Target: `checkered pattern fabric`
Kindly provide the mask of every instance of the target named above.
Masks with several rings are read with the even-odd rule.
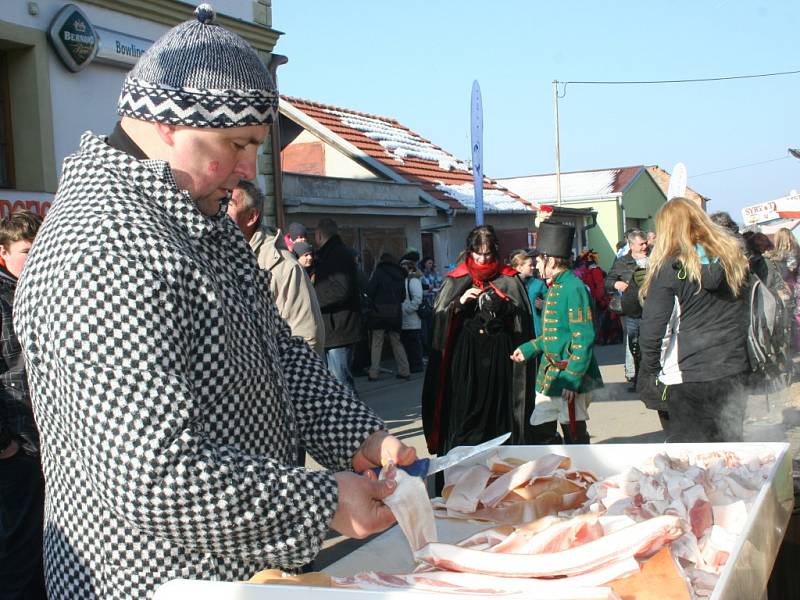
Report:
[[[89,133],[83,135],[80,152],[66,159],[59,192],[39,234],[17,290],[15,323],[25,354],[34,408],[40,429],[46,482],[45,566],[50,598],[150,598],[158,585],[174,577],[240,580],[265,567],[293,567],[309,561],[317,552],[337,505],[337,490],[333,476],[292,466],[299,441],[317,460],[331,469],[345,470],[358,446],[383,423],[334,379],[303,340],[291,336],[268,294],[266,278],[234,223],[223,214],[205,218],[186,192],[178,190],[168,165],[160,161],[137,161]]]

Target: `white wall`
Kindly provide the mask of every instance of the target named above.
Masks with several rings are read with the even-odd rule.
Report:
[[[78,149],[81,134],[88,129],[98,134],[106,134],[110,132],[118,118],[116,107],[121,87],[128,68],[93,63],[78,73],[73,73],[65,67],[52,49],[48,47],[54,133],[54,150],[59,177],[63,159]],[[119,13],[97,6],[78,1],[72,1],[83,10],[93,25],[150,40],[155,40],[168,30],[167,26]],[[69,2],[62,0],[37,0],[40,14],[33,16],[28,13],[28,2],[23,0],[0,0],[2,7],[0,19],[20,25],[46,31],[59,10]],[[218,13],[252,22],[253,12],[251,0],[214,0],[213,4]]]

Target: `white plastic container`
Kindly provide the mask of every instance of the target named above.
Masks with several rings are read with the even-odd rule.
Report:
[[[501,448],[501,456],[531,459],[552,452],[571,457],[573,468],[590,471],[602,478],[621,472],[631,466],[638,466],[662,451],[672,456],[720,450],[731,450],[744,457],[771,453],[777,458],[767,481],[753,502],[745,529],[739,538],[710,600],[758,599],[765,595],[766,586],[792,511],[793,495],[791,464],[787,443],[736,443],[732,444],[619,444],[576,446],[518,446]],[[332,599],[375,600],[379,599],[424,600],[454,596],[406,591],[377,592],[357,590],[198,581],[176,580],[163,585],[157,592],[154,600],[297,600]],[[414,566],[409,546],[398,527],[394,527],[325,569],[330,575],[345,576],[363,571],[410,572]],[[437,523],[440,541],[454,542],[491,525],[438,518]],[[470,594],[469,598],[481,598]]]

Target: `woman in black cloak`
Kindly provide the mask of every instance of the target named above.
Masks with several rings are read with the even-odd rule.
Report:
[[[458,445],[474,445],[511,431],[511,444],[533,443],[529,433],[528,420],[533,409],[533,373],[531,363],[512,363],[510,356],[518,345],[530,339],[533,334],[531,309],[525,287],[514,269],[500,263],[497,237],[491,226],[479,226],[468,234],[462,262],[447,275],[435,303],[432,348],[425,376],[422,397],[423,426],[429,451],[441,455]]]

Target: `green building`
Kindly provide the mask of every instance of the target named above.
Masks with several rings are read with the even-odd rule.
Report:
[[[659,208],[666,200],[666,192],[669,182],[669,174],[658,167],[638,165],[626,167],[561,173],[561,207],[573,209],[591,208],[597,215],[597,226],[586,231],[585,247],[592,248],[599,254],[601,267],[608,271],[615,257],[617,242],[621,240],[626,230],[632,228],[655,231],[654,216]],[[530,202],[540,205],[556,205],[556,174],[547,174],[497,179],[498,183]],[[692,190],[687,190],[687,195],[705,207],[706,199]]]

